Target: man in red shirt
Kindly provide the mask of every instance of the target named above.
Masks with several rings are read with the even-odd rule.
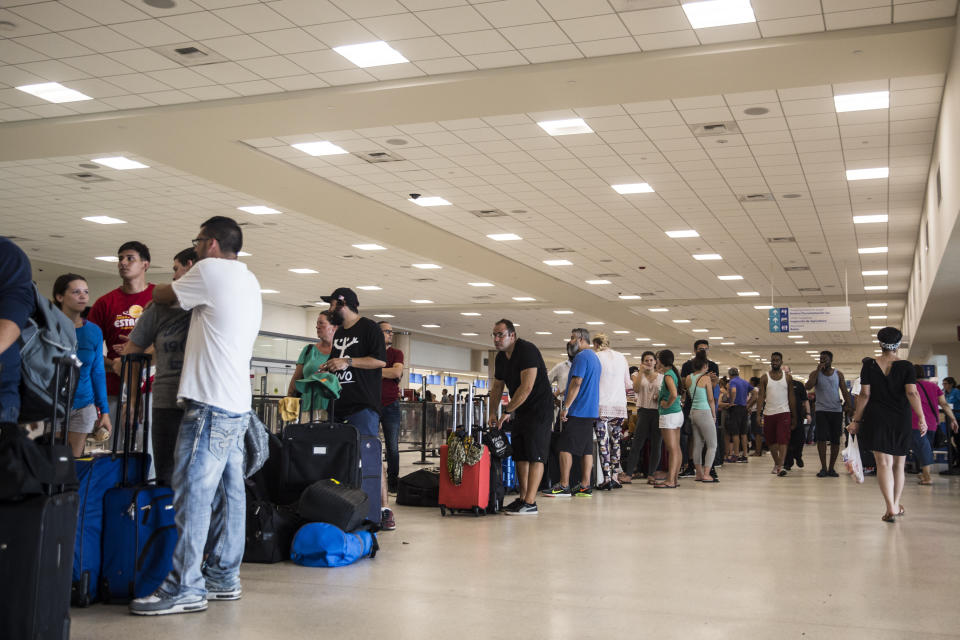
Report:
[[[150,263],[150,254],[147,246],[137,241],[123,243],[118,250],[118,269],[122,282],[121,286],[97,299],[90,311],[87,320],[99,326],[102,332],[107,351],[105,362],[107,393],[111,412],[115,413],[117,409],[117,399],[121,392],[120,369],[122,349],[146,305],[151,302],[154,285],[146,283],[146,273]],[[111,415],[113,425],[120,425],[119,415]]]
[[[397,492],[399,465],[399,432],[400,426],[399,383],[403,373],[404,355],[402,351],[392,347],[393,330],[390,322],[382,321],[378,323],[383,333],[386,349],[386,366],[382,368],[381,389],[381,402],[382,406],[381,423],[386,449],[386,460],[387,464],[386,483],[389,491]],[[395,521],[391,510],[387,509],[382,519],[383,528],[389,530],[395,527]],[[383,496],[383,506],[387,506],[386,495]]]

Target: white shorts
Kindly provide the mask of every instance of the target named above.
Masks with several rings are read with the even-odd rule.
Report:
[[[659,416],[659,429],[679,429],[683,426],[684,420],[684,415],[682,411],[668,414],[663,414]]]
[[[69,413],[68,427],[68,431],[76,433],[90,433],[93,431],[98,415],[95,405],[91,404],[78,409],[74,409]]]

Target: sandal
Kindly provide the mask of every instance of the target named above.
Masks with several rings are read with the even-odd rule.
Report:
[[[899,511],[896,515],[898,516],[896,517],[900,517],[904,516],[905,512],[905,511],[902,505],[901,504]]]
[[[669,485],[671,484],[661,483],[663,484],[658,484],[653,488],[669,488],[671,489],[676,488],[679,486],[677,484]]]
[[[923,479],[919,480],[918,484],[924,486],[930,486],[933,484],[932,480],[926,480]]]
[[[896,520],[896,515],[892,514],[884,514],[881,519],[885,522],[890,523],[894,523]]]

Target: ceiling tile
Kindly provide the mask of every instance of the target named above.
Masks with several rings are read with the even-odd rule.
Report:
[[[613,11],[611,7],[606,0],[539,0],[543,7],[552,15],[555,20],[561,20],[585,17],[612,13]]]
[[[452,46],[463,55],[482,54],[513,50],[512,46],[497,30],[485,30],[475,32],[447,35],[444,39]]]
[[[55,33],[37,35],[23,37],[16,40],[17,43],[30,48],[52,58],[57,58],[84,55],[94,53],[91,50],[75,42]]]
[[[307,26],[316,24],[346,20],[350,17],[327,0],[279,0],[270,4],[271,8],[298,26]]]
[[[632,37],[624,37],[622,38],[617,38],[589,41],[582,42],[578,41],[577,46],[587,57],[593,57],[631,53],[640,51],[640,47]]]
[[[820,0],[752,0],[751,2],[757,21],[769,21],[804,16],[821,15],[821,5]]]
[[[191,37],[158,20],[146,20],[113,25],[112,29],[143,46],[149,47],[188,42]]]
[[[358,21],[371,32],[381,39],[390,41],[431,36],[435,35],[428,27],[413,14],[402,14],[362,19]]]
[[[893,21],[897,23],[930,19],[953,17],[957,11],[957,0],[931,0],[924,2],[912,2],[908,4],[898,4],[894,6]]]
[[[96,22],[72,9],[65,3],[51,1],[15,7],[10,10],[34,23],[52,31],[58,31],[98,26]]]
[[[822,15],[818,14],[817,15],[761,21],[759,23],[759,27],[763,37],[773,37],[824,31],[825,27]]]
[[[589,17],[563,21],[558,24],[573,41],[590,41],[628,36],[629,34],[619,17],[613,14]]]
[[[619,15],[632,34],[637,35],[654,34],[668,32],[684,31],[690,29],[690,24],[683,10],[678,6],[627,12]]]
[[[644,51],[684,47],[700,45],[695,32],[692,30],[676,31],[666,33],[639,35],[635,36],[636,41]]]
[[[270,56],[249,60],[245,60],[240,64],[245,68],[263,78],[278,78],[288,76],[301,76],[306,73],[304,69],[300,67],[285,57],[281,56]]]
[[[556,23],[546,23],[504,28],[499,31],[504,36],[517,48],[523,48],[542,47],[569,43],[569,40]]]
[[[242,60],[275,55],[274,51],[249,35],[237,35],[220,38],[207,39],[203,43],[230,60]]]
[[[485,18],[472,7],[465,6],[416,12],[416,15],[434,31],[442,35],[489,29],[491,25]]]
[[[168,26],[187,35],[191,39],[201,40],[240,34],[239,30],[212,13],[206,12],[191,14],[185,14],[163,18],[162,22]]]
[[[550,46],[536,48],[522,49],[521,52],[531,63],[540,63],[581,58],[584,56],[579,49],[573,44]]]
[[[443,39],[436,36],[429,37],[392,41],[390,45],[410,61],[417,61],[442,58],[455,58],[459,53]],[[473,66],[463,59],[466,65],[458,70],[474,70]]]
[[[358,22],[350,21],[311,26],[304,28],[307,32],[331,48],[340,46],[375,41],[379,39]]]
[[[231,62],[225,62],[199,66],[195,68],[198,73],[207,77],[216,82],[221,84],[245,82],[259,80],[260,78],[237,63]]]
[[[514,51],[506,51],[497,53],[487,53],[467,56],[470,61],[479,69],[504,67],[522,65],[527,64],[527,60],[518,52]]]
[[[254,38],[271,48],[274,52],[282,54],[298,53],[319,50],[327,48],[324,44],[302,29],[294,28],[253,34]]]
[[[892,20],[891,13],[891,9],[888,5],[880,7],[835,13],[827,13],[825,16],[825,23],[828,30],[848,29],[853,28],[885,24],[890,24]]]
[[[354,0],[332,0],[338,7],[355,19],[403,13],[406,11],[404,6],[394,0],[363,0],[361,3]]]
[[[164,69],[178,68],[180,65],[173,61],[168,59],[149,49],[137,49],[135,50],[111,53],[106,55],[111,58],[128,66],[137,71],[154,71]]]
[[[101,53],[133,49],[141,46],[134,41],[107,27],[95,27],[91,28],[67,31],[62,34],[75,42]]]
[[[70,8],[101,24],[107,25],[116,23],[136,21],[149,18],[150,16],[122,0],[60,0],[60,4]]]
[[[477,4],[475,8],[483,15],[492,26],[499,28],[551,21],[551,16],[545,12],[539,3],[535,0],[504,0],[495,2],[488,2]]]
[[[217,16],[244,32],[251,33],[289,28],[302,25],[295,25],[279,13],[275,11],[269,6],[261,4],[250,4],[250,5],[227,8],[214,11]]]

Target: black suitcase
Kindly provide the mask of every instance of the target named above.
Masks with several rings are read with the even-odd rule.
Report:
[[[358,528],[368,517],[370,503],[368,495],[363,489],[349,486],[332,479],[325,479],[310,485],[302,494],[299,501],[298,513],[305,522],[322,522],[332,524],[346,532],[351,532]]]
[[[32,640],[68,640],[70,630],[69,614],[73,552],[78,510],[78,494],[74,491],[67,491],[64,484],[44,484],[45,494],[0,503],[0,638]],[[53,396],[65,396],[65,403],[54,402],[50,446],[55,453],[67,446],[67,424],[69,412],[61,413],[64,407],[71,408],[76,384],[76,359],[66,358],[57,362],[54,382],[58,387]],[[62,440],[58,444],[56,435],[58,427],[62,430]],[[68,466],[72,467],[72,457],[66,452]],[[64,466],[58,459],[53,466]]]
[[[437,508],[439,504],[439,472],[435,470],[421,469],[400,478],[398,482],[398,488],[396,500],[396,504],[404,506],[416,506]]]

